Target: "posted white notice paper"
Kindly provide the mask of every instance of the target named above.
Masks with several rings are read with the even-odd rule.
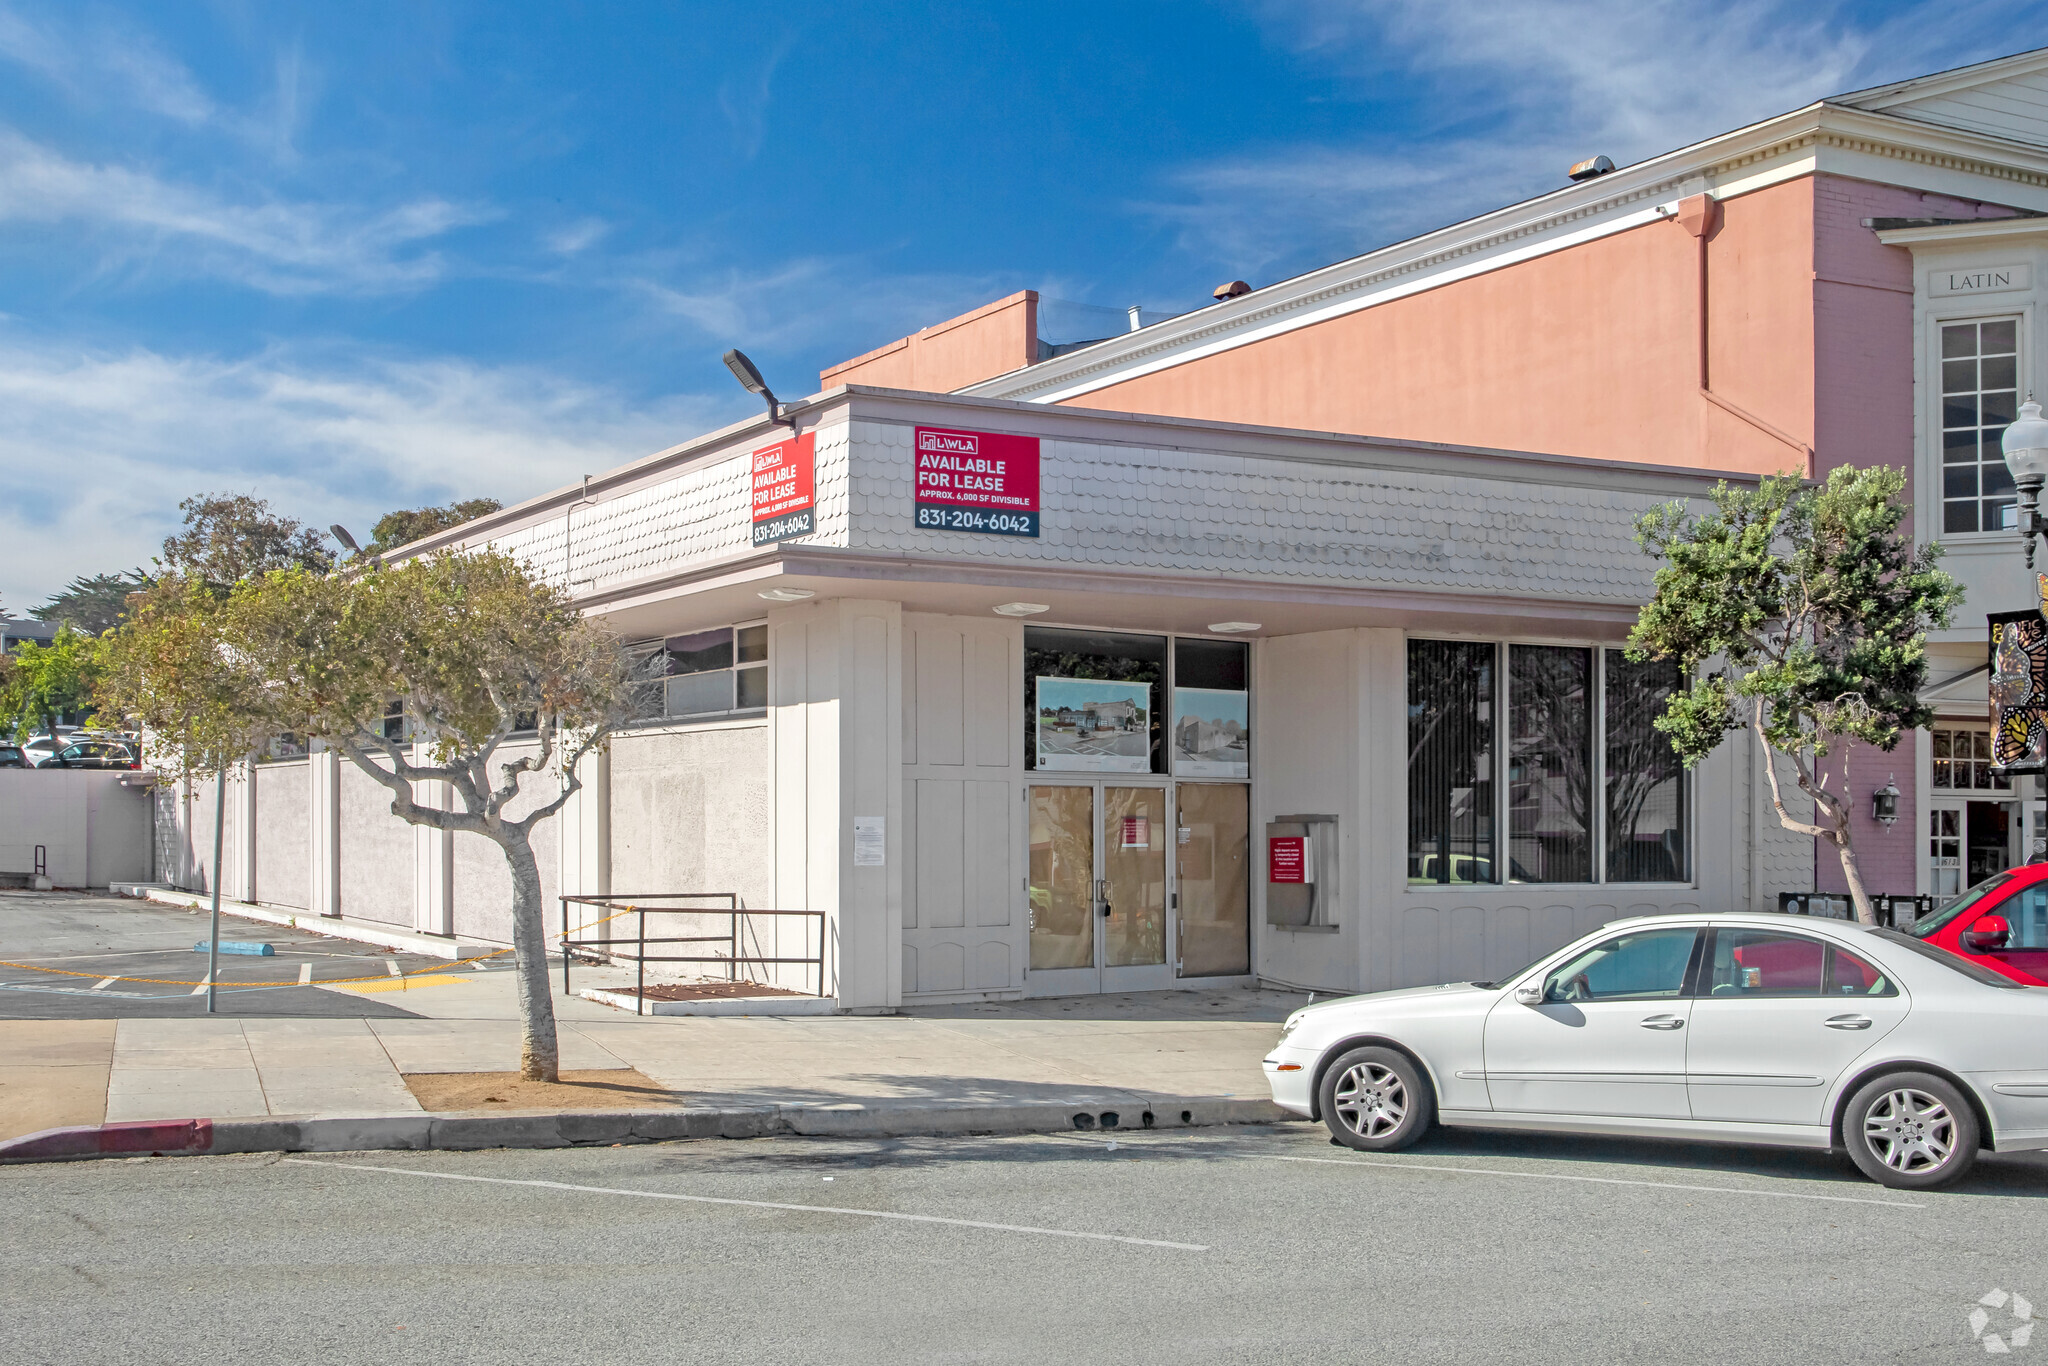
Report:
[[[882,867],[885,862],[885,818],[880,816],[855,816],[854,821],[854,845],[853,862],[855,867]]]

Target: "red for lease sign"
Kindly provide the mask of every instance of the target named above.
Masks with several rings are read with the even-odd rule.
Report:
[[[919,427],[914,430],[914,494],[918,526],[936,529],[1032,536],[1038,535],[1040,480],[1040,441],[1034,437]]]
[[[777,444],[750,453],[750,466],[753,545],[760,545],[810,533],[815,529],[814,512],[815,484],[814,457],[814,434],[806,432]]]

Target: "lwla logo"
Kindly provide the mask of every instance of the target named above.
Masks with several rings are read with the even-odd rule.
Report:
[[[1974,1337],[1988,1354],[2004,1354],[2028,1344],[2034,1324],[2033,1306],[2024,1296],[1994,1288],[1978,1301],[1978,1306],[1971,1310],[1968,1321]],[[2013,1326],[2001,1332],[1987,1331],[1991,1323],[1990,1310],[2006,1309],[2008,1305]]]

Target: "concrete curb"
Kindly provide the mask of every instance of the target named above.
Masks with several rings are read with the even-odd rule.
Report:
[[[643,1011],[648,1015],[715,1017],[749,1016],[766,1017],[830,1016],[840,1012],[836,997],[779,996],[733,997],[691,1001],[648,1000]],[[631,992],[601,988],[581,988],[576,993],[580,998],[619,1009],[629,1014],[636,1013],[636,998]]]
[[[458,960],[495,953],[506,946],[462,940],[360,921],[261,906],[223,899],[221,910],[223,915],[424,956]],[[133,890],[134,898],[184,909],[208,910],[211,901],[206,894],[182,891],[155,884],[119,884]]]
[[[717,1138],[733,1139],[778,1136],[900,1137],[1161,1129],[1284,1122],[1296,1119],[1268,1101],[1250,1099],[1105,1096],[1098,1094],[1063,1102],[1043,1101],[996,1105],[905,1103],[798,1105],[646,1111],[521,1113],[478,1115],[413,1114],[159,1121],[50,1129],[0,1143],[0,1164],[148,1155],[174,1156],[241,1153],[562,1148]]]

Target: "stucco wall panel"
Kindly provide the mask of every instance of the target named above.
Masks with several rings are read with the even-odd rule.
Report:
[[[1787,447],[1761,432],[1737,428],[1701,450],[1707,404],[1698,397],[1696,240],[1674,223],[1659,221],[1075,397],[1073,405],[1659,463],[1695,463],[1732,471],[1769,472],[1782,466]],[[1726,201],[1726,221],[1714,249],[1738,258],[1749,277],[1724,269],[1730,292],[1715,307],[1728,383],[1773,424],[1800,434],[1811,421],[1811,322],[1806,310],[1811,259],[1808,191],[1798,180]]]
[[[262,903],[306,910],[309,885],[309,795],[306,760],[257,765],[253,774],[256,785],[256,899]]]
[[[769,802],[770,747],[766,723],[730,728],[632,731],[612,740],[611,777],[612,884],[620,894],[671,891],[735,892],[747,907],[773,908],[773,832]]]
[[[391,792],[351,763],[342,764],[339,774],[340,898],[342,915],[412,928],[415,923],[415,884],[416,838],[412,827],[390,813]]]

